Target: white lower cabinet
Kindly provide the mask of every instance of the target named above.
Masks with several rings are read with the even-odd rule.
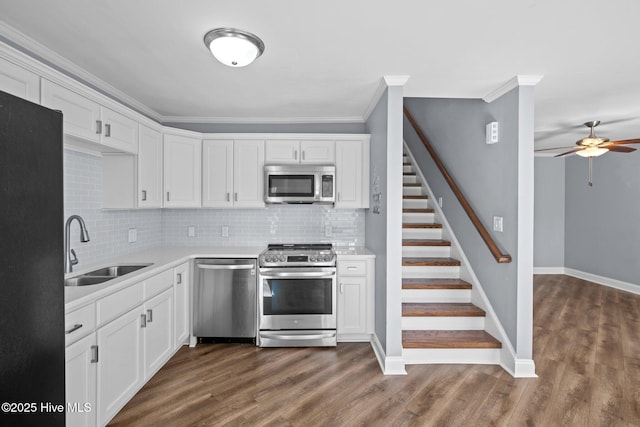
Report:
[[[65,402],[67,406],[66,421],[66,427],[91,427],[96,425],[96,386],[97,358],[96,333],[91,333],[90,335],[68,346],[65,351],[65,391],[66,397]]]
[[[97,376],[97,403],[98,425],[104,425],[122,408],[144,383],[144,363],[143,330],[142,326],[145,316],[139,306],[99,329],[97,333],[97,341],[99,353]]]
[[[174,327],[175,347],[179,347],[185,343],[189,337],[190,325],[189,307],[190,303],[189,292],[189,263],[186,263],[174,268],[174,312],[175,318]]]
[[[144,379],[147,380],[160,369],[165,362],[172,355],[174,348],[173,329],[174,331],[173,316],[174,309],[173,296],[173,289],[168,289],[159,295],[151,299],[145,303],[142,316],[145,318],[142,320],[143,328],[144,366]]]
[[[337,332],[339,341],[369,341],[373,332],[374,320],[374,286],[375,260],[370,257],[362,257],[358,259],[338,260],[337,265],[338,274],[337,305]]]

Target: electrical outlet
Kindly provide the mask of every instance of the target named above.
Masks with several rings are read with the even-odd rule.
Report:
[[[224,237],[229,237],[229,227],[227,226],[222,226],[221,229],[221,236]]]
[[[193,226],[189,226],[188,229],[188,237],[194,237],[196,236],[195,227]]]
[[[332,235],[332,226],[330,225],[326,225],[325,228],[325,237],[331,237]]]
[[[137,230],[136,228],[132,228],[128,230],[128,242],[131,243],[136,242],[137,240]]]
[[[495,216],[493,218],[493,230],[499,232],[503,232],[503,217]]]

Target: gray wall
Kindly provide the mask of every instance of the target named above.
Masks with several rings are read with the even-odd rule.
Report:
[[[538,268],[562,268],[565,264],[565,164],[564,158],[542,157],[535,157],[535,204],[534,217],[535,221],[534,228],[534,266]]]
[[[477,99],[429,99],[407,98],[405,104],[416,119],[434,148],[483,223],[501,248],[512,256],[512,263],[498,265],[409,123],[405,120],[404,130],[405,139],[436,197],[443,197],[443,211],[507,334],[514,347],[517,348],[517,272],[518,214],[517,209],[519,92],[517,88],[489,104]],[[485,143],[485,125],[493,121],[499,121],[500,141],[490,146]],[[504,217],[504,229],[502,233],[491,231],[493,215]]]
[[[640,216],[640,152],[627,154],[617,153],[608,153],[595,159],[594,164],[593,187],[587,186],[588,160],[574,155],[566,159],[565,249],[565,267],[605,277],[635,284],[640,284],[640,227],[638,223]]]
[[[387,219],[387,208],[386,203],[380,203],[380,214],[374,214],[372,209],[374,202],[370,200],[371,208],[366,211],[365,218],[365,239],[368,248],[376,254],[375,289],[375,332],[383,348],[386,348],[386,314],[387,310],[386,289],[387,239],[386,227]],[[371,134],[370,158],[370,191],[372,195],[376,192],[381,193],[384,201],[387,194],[386,178],[387,174],[387,129],[388,93],[387,89],[369,117],[366,124],[366,133]]]
[[[240,123],[233,124],[215,123],[173,123],[169,122],[162,125],[204,133],[334,133],[357,134],[365,133],[365,123],[270,123],[262,124]]]

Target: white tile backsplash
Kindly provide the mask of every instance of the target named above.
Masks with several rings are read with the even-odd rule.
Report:
[[[322,205],[273,205],[263,209],[196,209],[102,210],[102,158],[74,151],[64,150],[64,187],[65,219],[74,213],[84,217],[91,239],[90,243],[79,243],[79,225],[72,223],[71,246],[76,252],[80,262],[76,268],[108,260],[115,257],[159,246],[200,246],[205,245],[252,246],[273,243],[329,242],[343,246],[360,246],[365,244],[365,231],[364,210],[354,209],[344,210]],[[127,242],[130,228],[137,229],[137,241],[132,243]],[[189,237],[187,229],[191,226],[195,227],[195,237]],[[228,237],[221,236],[223,226],[228,227]],[[331,236],[325,236],[327,226],[331,227]]]

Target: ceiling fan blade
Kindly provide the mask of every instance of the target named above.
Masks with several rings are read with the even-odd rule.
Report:
[[[625,144],[635,144],[640,143],[640,138],[635,138],[637,139],[620,140],[616,141],[611,141],[610,144],[620,145]]]
[[[575,148],[571,150],[557,155],[553,157],[559,157],[563,156],[583,150],[583,148]]]
[[[549,148],[533,150],[536,152],[546,151],[555,150],[571,148],[574,148],[574,146],[568,146],[564,147],[559,147]]]
[[[604,147],[613,152],[629,153],[635,151],[637,149],[630,147],[616,145],[611,145]]]

